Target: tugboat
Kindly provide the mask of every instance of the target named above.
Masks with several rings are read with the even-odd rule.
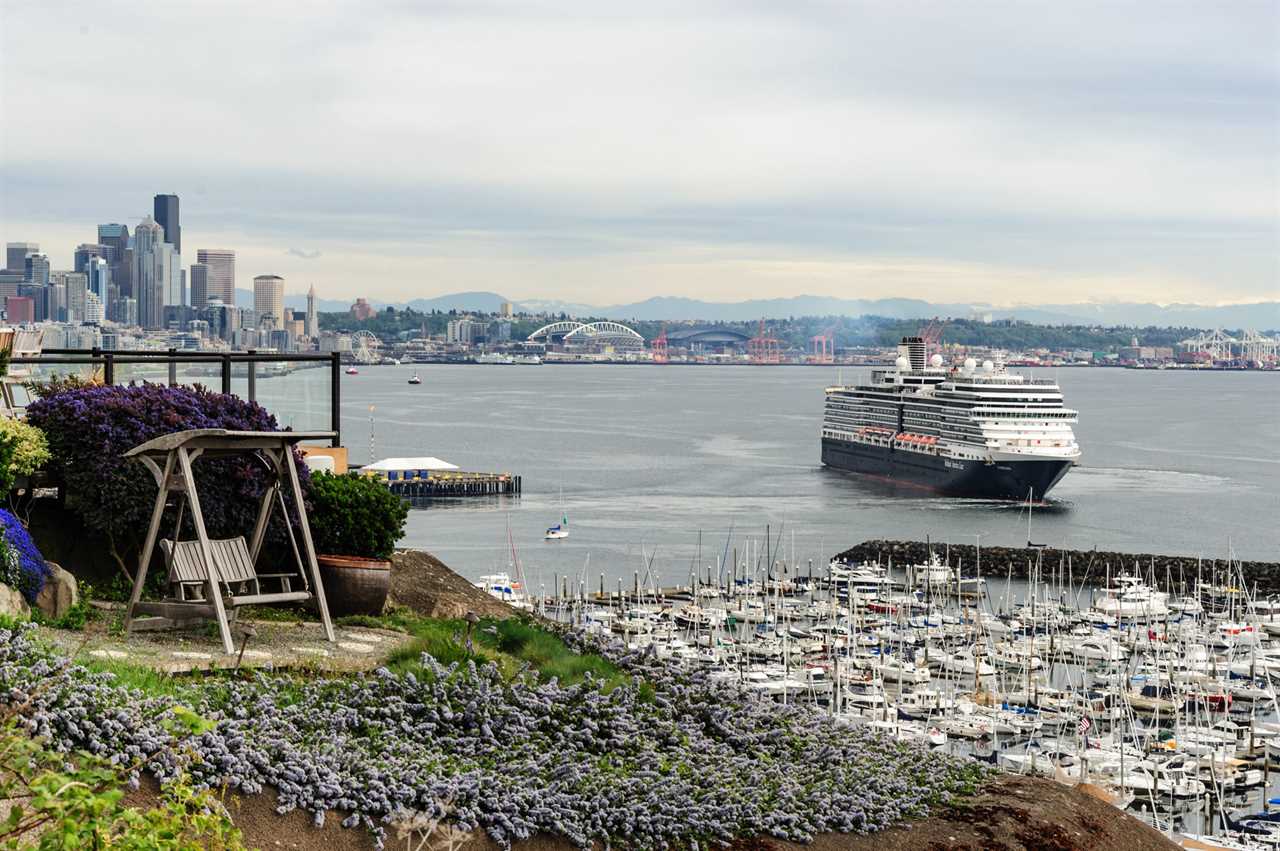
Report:
[[[411,385],[419,385],[422,383],[421,379],[416,371],[413,376],[409,379],[407,383]]]

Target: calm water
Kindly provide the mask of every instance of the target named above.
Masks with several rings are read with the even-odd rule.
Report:
[[[422,386],[407,385],[413,367],[373,367],[344,378],[344,440],[357,462],[369,459],[371,404],[375,456],[435,455],[471,471],[509,471],[524,476],[522,498],[441,504],[411,512],[405,545],[427,549],[467,577],[508,568],[507,522],[530,584],[551,583],[552,574],[586,575],[592,588],[603,571],[609,586],[643,568],[646,553],[661,580],[681,582],[697,559],[700,532],[704,568],[726,550],[781,533],[784,554],[817,563],[863,538],[888,537],[971,543],[1017,545],[1027,540],[1026,512],[1020,506],[891,492],[883,484],[821,467],[818,441],[824,385],[838,381],[836,368],[593,366],[419,366]],[[1070,406],[1079,410],[1083,460],[1053,491],[1049,508],[1033,513],[1033,538],[1056,546],[1224,556],[1230,546],[1239,558],[1280,561],[1280,380],[1276,374],[1144,372],[1112,369],[1064,369],[1057,373]],[[259,396],[270,408],[300,412],[282,419],[299,427],[324,426],[326,372],[311,371],[259,382]],[[561,516],[561,492],[573,535],[567,541],[543,542],[542,531]],[[845,368],[845,381],[866,378],[867,372]]]

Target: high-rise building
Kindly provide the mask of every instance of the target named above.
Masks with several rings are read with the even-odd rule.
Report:
[[[87,290],[87,275],[82,272],[66,272],[59,275],[60,283],[65,289],[64,315],[60,317],[65,321],[75,323],[84,322],[86,313]]]
[[[132,293],[131,273],[132,269],[132,260],[129,256],[129,232],[127,226],[119,223],[99,224],[97,228],[98,243],[107,249],[105,256],[110,267],[113,284],[126,296]]]
[[[208,280],[209,266],[204,263],[194,263],[189,266],[189,275],[191,306],[198,311],[204,308],[208,301]]]
[[[500,305],[499,313],[502,318],[509,319],[513,318],[514,314],[514,307],[512,303],[504,300]]]
[[[111,293],[114,289],[111,278],[111,267],[103,257],[93,257],[88,260],[83,271],[86,277],[86,285],[88,293],[95,296],[104,316],[109,315],[111,297]]]
[[[166,297],[170,291],[174,257],[172,247],[164,241],[164,232],[161,226],[148,216],[135,229],[132,252],[133,256],[133,284],[137,302],[139,323],[145,328],[164,328]]]
[[[305,335],[312,338],[316,337],[318,333],[318,324],[316,302],[316,296],[313,284],[309,289],[307,297],[307,303],[305,327]]]
[[[158,194],[154,196],[153,218],[162,228],[164,232],[164,241],[173,246],[174,252],[181,254],[181,231],[179,217],[179,199],[177,195],[169,194]]]
[[[79,272],[83,272],[90,258],[96,257],[105,259],[109,250],[106,245],[85,243],[78,245],[74,252],[73,267],[73,271]]]
[[[99,298],[93,291],[86,294],[86,301],[84,321],[87,323],[101,325],[105,320],[106,314],[103,302]]]
[[[26,268],[25,259],[29,254],[39,254],[39,247],[37,243],[21,242],[9,242],[6,247],[6,270],[12,272],[23,272]]]
[[[34,253],[26,255],[24,259],[24,281],[30,283],[41,286],[49,285],[50,277],[50,264],[47,256],[43,254]]]
[[[208,266],[206,298],[218,298],[226,305],[235,307],[235,252],[231,250],[201,249],[197,251],[197,262]],[[193,307],[202,308],[203,304],[192,300]]]
[[[266,316],[273,316],[274,328],[281,330],[284,326],[283,300],[284,278],[274,275],[263,275],[254,277],[254,308],[260,324]]]

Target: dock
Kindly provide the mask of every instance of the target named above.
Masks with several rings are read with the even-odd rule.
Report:
[[[520,495],[522,486],[522,476],[503,473],[481,473],[457,471],[453,472],[431,472],[425,476],[387,481],[388,486],[393,493],[411,500],[508,495]]]

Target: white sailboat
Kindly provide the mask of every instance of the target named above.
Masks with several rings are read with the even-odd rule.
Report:
[[[549,541],[567,539],[569,536],[569,522],[563,504],[563,492],[561,488],[560,499],[562,516],[560,522],[547,528],[543,539]]]

